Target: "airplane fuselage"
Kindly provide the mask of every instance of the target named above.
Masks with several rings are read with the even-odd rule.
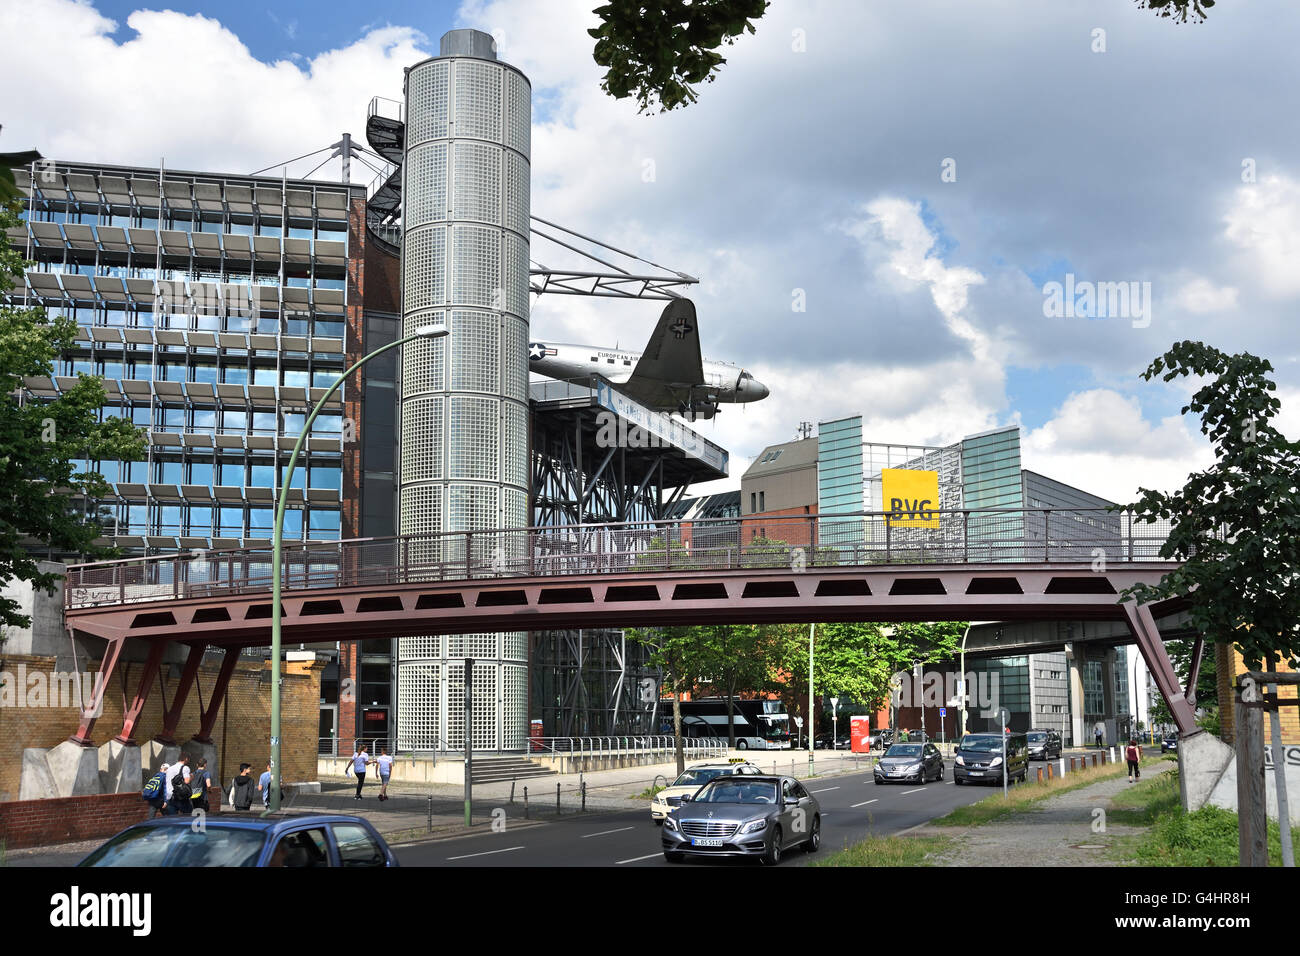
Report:
[[[604,348],[584,345],[532,342],[529,348],[529,370],[551,378],[568,381],[586,381],[593,375],[600,375],[615,386],[628,381],[643,353],[639,351]],[[692,391],[702,399],[709,398],[714,402],[741,403],[756,401],[768,396],[768,389],[743,368],[729,363],[705,360],[702,364],[704,382],[664,382],[670,388]]]

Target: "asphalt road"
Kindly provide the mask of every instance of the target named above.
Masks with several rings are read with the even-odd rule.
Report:
[[[561,866],[669,866],[662,854],[659,827],[650,822],[647,800],[630,810],[569,816],[540,823],[504,818],[504,828],[451,839],[393,847],[402,866],[554,867]],[[851,773],[802,781],[820,803],[822,815],[822,847],[818,853],[790,852],[783,865],[801,865],[871,835],[883,836],[897,834],[987,796],[995,789],[989,786],[954,786],[949,762],[943,780],[926,783],[874,785],[870,773]],[[743,860],[703,859],[680,865],[745,865]],[[479,806],[475,813],[489,813],[488,807]]]

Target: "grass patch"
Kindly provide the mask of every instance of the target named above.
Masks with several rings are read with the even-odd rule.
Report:
[[[949,848],[954,841],[948,837],[871,837],[826,856],[809,865],[835,867],[903,867],[935,865],[933,859]]]
[[[1126,774],[1126,766],[1121,764],[1106,764],[1073,771],[1062,777],[1054,777],[1041,783],[1029,781],[1009,787],[1005,800],[999,785],[991,796],[970,805],[958,808],[946,815],[930,822],[935,826],[978,826],[1019,811],[1043,799]]]
[[[629,795],[627,799],[636,800],[650,800],[657,794],[668,787],[664,786],[652,785],[651,787],[638,793]]]
[[[1111,801],[1111,808],[1107,813],[1107,821],[1132,826],[1152,826],[1160,818],[1176,809],[1180,809],[1181,800],[1178,770],[1141,780],[1131,788],[1116,795]]]

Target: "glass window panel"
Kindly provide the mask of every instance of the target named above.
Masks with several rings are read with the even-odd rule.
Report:
[[[244,485],[245,466],[242,462],[236,463],[223,461],[220,465],[219,485],[237,487]]]
[[[273,367],[256,366],[253,371],[253,384],[273,386],[277,385],[277,370]]]
[[[312,379],[311,383],[312,387],[323,388],[328,388],[333,385],[341,372],[327,369],[323,370],[318,369],[312,371]]]
[[[269,488],[274,486],[274,466],[267,464],[254,464],[251,468],[251,476],[249,480],[249,485],[253,487],[264,487]]]
[[[247,429],[247,413],[242,410],[223,410],[222,415],[222,429],[226,432],[241,432]]]
[[[223,365],[221,369],[222,375],[222,379],[225,383],[236,384],[248,384],[248,371],[247,367],[242,365]]]
[[[250,536],[258,537],[269,536],[273,533],[274,525],[274,509],[266,508],[251,508],[249,525],[250,531]],[[257,533],[264,532],[264,534]]]
[[[284,380],[283,384],[287,386],[308,387],[310,382],[308,370],[299,369],[285,369],[283,375]]]
[[[212,482],[214,469],[211,462],[192,462],[190,466],[190,484],[211,486]]]
[[[214,384],[218,383],[218,369],[215,363],[196,363],[193,367],[192,371],[193,375],[192,381],[203,383]]]
[[[284,538],[289,539],[301,540],[302,536],[302,511],[297,509],[286,509],[284,517],[284,530],[283,534]]]
[[[195,408],[193,412],[193,427],[196,429],[214,429],[216,426],[216,413],[214,409],[199,409]]]
[[[219,528],[222,536],[229,536],[242,537],[244,526],[243,517],[244,509],[240,507],[219,507]]]
[[[341,468],[337,466],[331,466],[313,465],[310,470],[310,487],[315,488],[341,490]]]
[[[253,434],[274,435],[278,433],[278,428],[277,415],[273,412],[259,412],[255,411],[253,414]]]

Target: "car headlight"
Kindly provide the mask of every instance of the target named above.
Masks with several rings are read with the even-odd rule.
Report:
[[[994,757],[990,763],[990,767],[996,767],[1002,764],[1002,757]]]
[[[962,756],[958,755],[955,760],[956,765],[965,766],[965,762]]]
[[[653,800],[654,803],[660,805],[666,805],[666,798],[661,795],[656,795]]]
[[[677,821],[670,815],[664,819],[664,825],[666,829],[677,831],[679,830]]]
[[[767,824],[766,819],[759,819],[746,824],[741,828],[740,833],[751,833],[760,831],[766,828]]]

